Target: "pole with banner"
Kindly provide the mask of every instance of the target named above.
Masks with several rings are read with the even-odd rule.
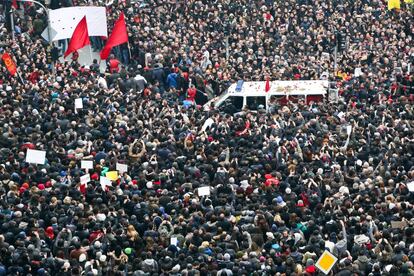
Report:
[[[11,57],[9,53],[5,52],[2,56],[2,59],[4,63],[10,74],[10,75],[14,76],[17,72],[17,67],[15,63]]]
[[[15,76],[17,74],[20,80],[23,84],[25,83],[22,78],[17,69],[17,67],[15,63],[9,53],[5,52],[1,57],[5,65],[11,76]]]

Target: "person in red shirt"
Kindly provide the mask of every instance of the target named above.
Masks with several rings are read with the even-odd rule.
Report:
[[[114,57],[115,56],[111,54],[109,61],[110,72],[112,73],[116,73],[119,72],[120,69],[119,68],[120,61]]]
[[[187,93],[187,100],[190,101],[195,102],[195,99],[197,91],[195,87],[193,86],[195,85],[192,85],[188,88]]]
[[[79,54],[78,51],[74,51],[71,58],[73,62],[77,62],[79,58]]]

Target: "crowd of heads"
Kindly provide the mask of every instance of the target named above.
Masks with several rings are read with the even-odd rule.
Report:
[[[319,1],[298,0],[274,1],[159,1],[94,3],[107,6],[108,27],[124,12],[128,29],[131,56],[125,58],[126,44],[115,49],[123,63],[102,73],[97,61],[86,65],[75,59],[55,62],[55,75],[47,53],[48,44],[40,35],[46,26],[46,15],[35,6],[21,3],[14,13],[15,41],[6,27],[0,29],[1,51],[10,53],[18,67],[18,75],[11,76],[4,65],[0,66],[0,275],[321,275],[315,263],[326,249],[339,258],[329,275],[412,275],[414,271],[414,223],[413,208],[414,156],[413,64],[414,54],[412,6],[402,1],[400,10],[388,10],[385,0]],[[202,107],[193,89],[210,100],[241,78],[246,81],[318,79],[328,71],[339,90],[340,100],[306,104],[302,101],[283,105],[272,99],[270,109],[253,112],[247,109],[235,114],[227,114],[212,106]],[[106,172],[116,170],[117,163],[126,164],[129,169],[104,188],[99,182]],[[335,35],[339,31],[347,37],[346,49],[338,53],[337,71],[333,74]],[[33,164],[25,161],[27,149],[46,150],[46,164]],[[51,2],[53,8],[86,4],[81,1]],[[93,161],[93,169],[81,169],[81,159]],[[85,173],[91,176],[86,186],[79,181]],[[201,187],[209,187],[209,195],[199,195]],[[75,109],[75,100],[80,98],[84,108]],[[2,16],[0,24],[6,26],[7,17]],[[190,98],[194,105],[182,104]],[[357,67],[363,74],[354,75]]]

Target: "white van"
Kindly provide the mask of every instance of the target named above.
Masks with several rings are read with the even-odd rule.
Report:
[[[329,80],[301,80],[297,81],[273,81],[269,82],[270,88],[268,92],[265,92],[266,81],[254,82],[248,82],[238,81],[237,83],[233,83],[222,95],[211,100],[204,105],[206,109],[210,108],[213,103],[215,108],[230,106],[237,112],[242,110],[246,106],[251,110],[257,110],[261,106],[267,110],[270,97],[276,97],[280,104],[285,105],[288,101],[292,102],[296,102],[302,98],[307,104],[312,101],[317,102],[322,101],[328,93],[329,85]]]

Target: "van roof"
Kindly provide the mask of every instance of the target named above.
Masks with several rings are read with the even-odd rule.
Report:
[[[273,96],[300,95],[325,95],[329,86],[329,80],[299,80],[297,81],[269,81],[270,89],[266,94],[265,89],[266,81],[242,82],[241,90],[237,91],[235,90],[239,83],[234,83],[229,87],[227,92],[232,95],[249,96],[264,96],[267,94]]]

